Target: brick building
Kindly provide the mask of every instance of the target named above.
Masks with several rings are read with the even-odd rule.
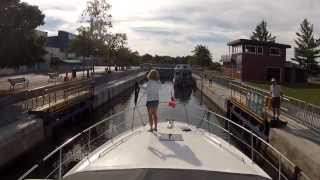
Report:
[[[292,46],[283,44],[268,42],[262,42],[253,40],[243,39],[238,39],[227,44],[229,47],[229,55],[222,56],[223,68],[224,74],[230,77],[239,79],[243,81],[268,81],[272,78],[274,78],[279,82],[285,82],[290,83],[299,82],[305,81],[305,74],[303,70],[296,66],[293,66],[291,62],[286,62],[286,50]]]

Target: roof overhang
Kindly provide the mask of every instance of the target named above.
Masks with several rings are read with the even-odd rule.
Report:
[[[291,46],[286,44],[282,44],[270,42],[264,42],[255,40],[243,39],[238,39],[227,43],[228,46],[233,46],[246,44],[253,45],[257,45],[266,46],[282,48],[291,48]]]

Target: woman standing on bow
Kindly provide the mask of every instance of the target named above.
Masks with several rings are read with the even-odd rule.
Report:
[[[146,104],[148,112],[149,118],[149,123],[150,127],[149,131],[151,132],[153,131],[157,131],[158,114],[159,96],[159,91],[161,84],[159,80],[160,79],[159,72],[155,70],[151,70],[147,75],[148,81],[145,88],[147,96]]]

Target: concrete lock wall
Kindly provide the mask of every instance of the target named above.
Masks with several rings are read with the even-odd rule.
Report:
[[[320,156],[317,150],[318,145],[315,143],[306,140],[302,138],[293,137],[293,135],[286,133],[280,129],[271,129],[270,136],[270,144],[274,147],[285,156],[289,158],[289,159],[306,173],[311,179],[315,179],[320,180],[320,175],[319,171],[320,169],[320,160],[319,162]],[[284,166],[291,167],[292,172],[292,167],[288,164],[284,164]],[[302,147],[305,151],[300,151]],[[274,153],[273,156],[277,156]],[[303,180],[301,177],[299,180]]]
[[[94,98],[94,102],[93,107],[95,109],[109,101],[113,98],[119,95],[128,89],[132,87],[134,87],[136,81],[140,82],[141,81],[145,79],[145,73],[141,73],[136,76],[127,79],[127,80],[119,82],[117,82],[109,86],[103,85],[101,85],[95,88]]]

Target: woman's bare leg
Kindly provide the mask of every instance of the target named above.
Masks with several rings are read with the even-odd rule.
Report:
[[[155,127],[156,131],[157,129],[158,117],[157,113],[158,115],[158,107],[153,107],[152,109],[153,119]]]
[[[153,117],[152,113],[153,114],[152,112],[152,108],[151,107],[147,107],[149,117],[149,121],[150,129],[151,131],[153,127],[153,120],[152,115]]]

